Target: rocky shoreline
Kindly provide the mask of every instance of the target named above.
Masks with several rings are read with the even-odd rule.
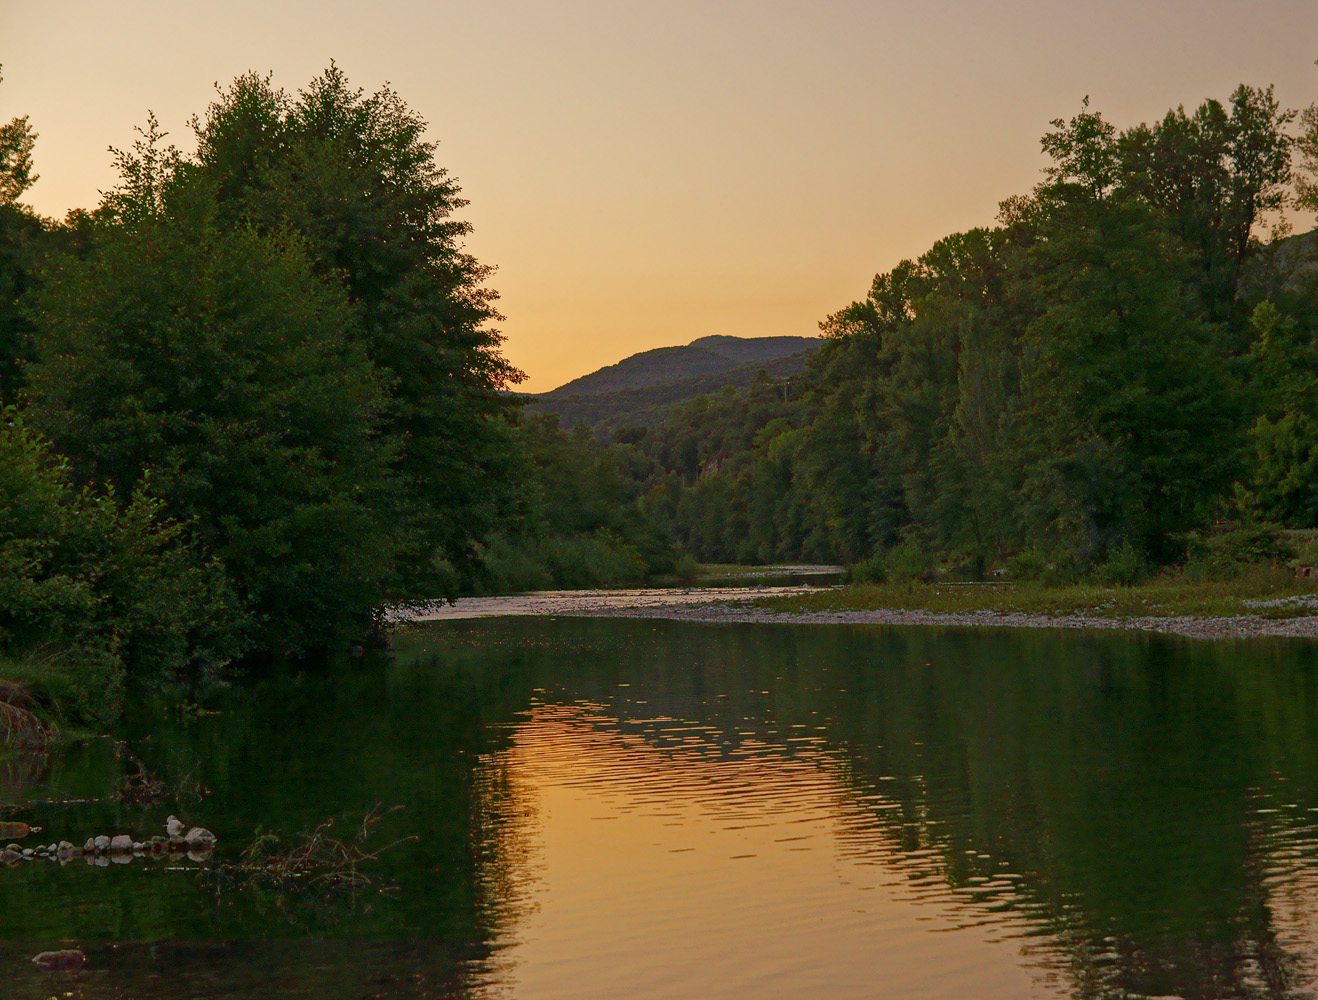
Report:
[[[1103,617],[1079,614],[1049,615],[988,610],[973,612],[934,612],[916,609],[882,609],[811,612],[775,612],[737,602],[714,602],[694,605],[682,604],[623,607],[577,608],[560,614],[587,617],[615,617],[660,619],[712,624],[742,624],[929,626],[951,628],[1001,628],[1135,630],[1207,640],[1265,638],[1318,638],[1318,615],[1277,620],[1251,614],[1231,616]]]
[[[774,611],[751,604],[769,597],[788,597],[817,591],[816,587],[790,586],[739,588],[692,588],[537,592],[499,597],[467,598],[394,613],[393,620],[414,622],[512,616],[551,617],[610,617],[656,619],[715,624],[859,625],[988,628],[1072,629],[1141,631],[1200,639],[1318,638],[1318,595],[1244,601],[1247,612],[1226,616],[1111,616],[1089,613],[1051,614],[989,610],[946,612],[901,608],[819,611]],[[1271,618],[1264,613],[1280,609],[1304,613],[1299,617]]]

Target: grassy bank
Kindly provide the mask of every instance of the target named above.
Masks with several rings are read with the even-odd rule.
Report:
[[[1249,568],[1229,581],[1191,581],[1180,575],[1161,575],[1134,586],[1104,586],[1089,584],[1050,586],[1031,582],[1009,583],[892,582],[880,584],[858,584],[788,597],[768,598],[755,602],[756,606],[777,612],[859,611],[885,609],[915,609],[936,612],[1011,612],[1058,616],[1078,614],[1109,618],[1254,615],[1275,620],[1318,614],[1318,588],[1312,580],[1296,580],[1294,571],[1282,566],[1261,566]]]

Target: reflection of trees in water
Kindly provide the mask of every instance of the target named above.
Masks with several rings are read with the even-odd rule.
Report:
[[[751,738],[766,752],[793,754],[793,726],[823,734],[840,773],[872,818],[848,833],[854,849],[907,872],[911,896],[948,904],[1024,937],[1023,953],[1045,979],[1069,982],[1069,991],[1083,998],[1143,996],[1296,998],[1309,995],[1314,971],[1307,913],[1318,877],[1307,810],[1318,787],[1318,686],[1314,652],[1299,644],[1201,644],[1147,637],[880,630],[718,629],[617,622],[506,623],[499,624],[499,640],[513,646],[520,628],[549,642],[517,654],[517,671],[526,693],[544,687],[547,700],[590,700],[662,749],[667,727],[646,721],[664,717],[699,723],[711,745],[730,753]],[[518,791],[498,786],[489,796],[516,814]],[[576,648],[570,664],[555,654],[555,634]],[[1278,873],[1292,877],[1289,896],[1279,888]],[[1279,805],[1260,807],[1260,796],[1275,796]]]
[[[42,780],[50,764],[49,755],[44,748],[16,746],[6,748],[0,746],[0,805],[18,802],[25,798],[30,788]]]
[[[418,941],[344,941],[314,939],[287,941],[195,941],[126,942],[84,945],[88,965],[77,972],[45,973],[30,962],[32,949],[0,943],[0,972],[5,1000],[46,1000],[53,995],[81,1000],[191,1000],[196,997],[252,1000],[271,998],[318,1000],[457,1000],[471,996],[459,969],[465,955],[450,942]]]
[[[474,776],[472,815],[472,842],[480,924],[491,938],[507,943],[514,928],[534,912],[533,887],[541,862],[533,842],[537,815],[535,796],[511,758],[513,750],[505,749],[482,756]]]
[[[1283,732],[1302,772],[1314,764],[1313,746],[1298,748],[1293,735],[1312,730],[1308,700],[1261,726],[1260,694],[1275,710],[1279,703],[1253,663],[1232,661],[1229,650],[1156,640],[998,643],[996,653],[1017,654],[1004,662],[978,656],[971,638],[920,651],[935,668],[891,667],[869,690],[873,716],[854,713],[829,733],[850,746],[854,781],[871,801],[899,807],[874,810],[889,842],[908,852],[935,850],[941,880],[965,894],[980,880],[1015,871],[1012,905],[1051,940],[1025,949],[1045,974],[1061,972],[1077,997],[1175,996],[1186,997],[1303,997],[1313,971],[1304,936],[1283,941],[1276,928],[1275,894],[1265,875],[1278,864],[1277,843],[1294,846],[1296,830],[1278,830],[1276,814],[1258,812],[1257,785],[1276,782],[1278,734]],[[1287,863],[1313,870],[1311,857]]]

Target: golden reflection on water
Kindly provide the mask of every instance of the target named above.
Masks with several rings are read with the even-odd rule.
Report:
[[[483,829],[498,834],[481,867],[485,896],[499,901],[491,915],[501,949],[480,977],[476,996],[529,998],[1018,997],[1065,996],[1055,978],[1022,959],[1023,925],[1013,913],[992,913],[999,896],[1012,890],[1011,877],[985,878],[956,893],[909,852],[897,859],[871,803],[862,802],[839,774],[840,765],[809,732],[774,746],[747,735],[729,742],[707,728],[668,720],[651,720],[663,739],[630,731],[596,705],[538,706],[513,731],[511,747],[484,762],[481,792]]]

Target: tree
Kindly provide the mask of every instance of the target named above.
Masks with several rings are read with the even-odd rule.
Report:
[[[149,475],[152,490],[207,549],[220,557],[245,607],[256,617],[266,646],[304,648],[363,631],[380,602],[395,554],[405,543],[395,523],[394,447],[380,432],[389,383],[349,335],[357,320],[344,294],[315,277],[297,236],[216,227],[211,203],[194,187],[175,187],[157,212],[99,224],[91,258],[56,257],[46,268],[32,307],[39,356],[26,391],[29,418],[71,461],[76,482],[109,484],[123,498]]]
[[[1036,503],[1036,522],[1050,541],[1062,543],[1082,567],[1124,540],[1158,561],[1173,556],[1172,535],[1197,525],[1242,469],[1240,448],[1246,413],[1225,330],[1203,317],[1195,286],[1196,255],[1185,247],[1149,207],[1126,197],[1094,200],[1087,191],[1061,185],[1040,193],[1050,204],[1042,238],[1027,251],[1018,271],[1018,294],[1036,303],[1036,313],[1026,332],[1023,375],[1029,480],[1027,493]]]
[[[1282,315],[1272,303],[1264,300],[1253,311],[1252,322],[1256,337],[1251,356],[1256,392],[1262,408],[1251,431],[1257,462],[1252,483],[1262,512],[1290,526],[1313,526],[1318,523],[1318,341],[1311,330],[1304,330],[1292,317]]]
[[[38,179],[32,171],[32,154],[36,136],[23,116],[0,126],[0,404],[12,403],[22,379],[22,365],[31,359],[30,325],[19,309],[19,303],[29,284],[34,255],[33,247],[44,233],[43,223],[18,203],[18,197]]]
[[[351,336],[390,381],[382,431],[400,444],[390,466],[404,484],[398,512],[408,530],[391,587],[398,597],[435,597],[445,581],[434,567],[449,563],[469,571],[474,565],[477,541],[493,528],[514,498],[518,476],[508,417],[510,402],[501,391],[522,377],[499,356],[495,294],[485,283],[491,271],[461,249],[469,226],[453,217],[465,204],[454,181],[434,161],[434,144],[424,140],[426,124],[388,87],[370,95],[349,86],[343,73],[334,65],[294,97],[271,87],[269,79],[251,74],[238,78],[194,125],[199,148],[191,170],[214,194],[221,227],[251,226],[263,234],[294,232],[306,249],[318,278],[344,290],[355,316]]]
[[[37,135],[32,130],[26,117],[12,119],[9,123],[0,126],[0,207],[11,207],[26,189],[39,178],[33,172],[32,153]]]
[[[1295,178],[1296,190],[1296,207],[1318,212],[1318,102],[1303,110],[1301,117],[1301,132],[1296,144],[1301,158]]]
[[[1157,125],[1141,124],[1119,133],[1097,113],[1089,111],[1087,97],[1080,113],[1068,121],[1058,119],[1040,143],[1053,160],[1047,186],[1055,191],[1072,189],[1093,202],[1133,200],[1152,208],[1171,232],[1196,253],[1199,267],[1198,291],[1213,320],[1245,324],[1245,317],[1234,308],[1245,260],[1255,247],[1255,229],[1266,215],[1283,209],[1291,176],[1292,138],[1287,131],[1297,112],[1279,107],[1272,87],[1262,89],[1241,85],[1232,93],[1229,110],[1216,100],[1207,100],[1189,116],[1182,107],[1169,111]]]
[[[90,486],[76,487],[69,465],[11,407],[0,411],[0,653],[17,658],[44,649],[40,682],[64,688],[71,709],[104,723],[118,715],[125,680],[149,683],[218,668],[242,648],[244,620],[218,562],[204,556],[189,541],[184,526],[165,517],[162,502],[142,487],[119,503],[114,495]]]

